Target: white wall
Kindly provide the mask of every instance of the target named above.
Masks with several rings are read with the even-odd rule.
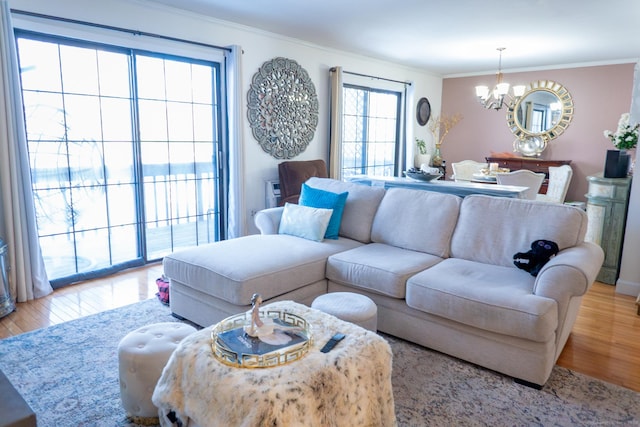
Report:
[[[640,236],[640,186],[637,175],[632,182],[629,206],[627,218],[619,278],[616,282],[616,292],[622,294],[634,296],[640,295],[640,239],[637,237]]]
[[[263,151],[252,135],[246,116],[246,94],[253,75],[264,62],[279,56],[294,60],[306,69],[315,85],[319,101],[319,123],[314,138],[305,151],[292,160],[328,159],[329,123],[329,68],[340,65],[348,71],[414,83],[416,103],[420,97],[428,97],[434,114],[439,114],[441,102],[442,78],[422,70],[412,69],[346,52],[333,50],[234,24],[137,0],[88,1],[84,0],[10,0],[11,8],[109,25],[223,46],[239,45],[243,48],[242,65],[242,109],[245,176],[245,229],[250,233],[258,232],[253,225],[251,213],[263,208],[265,202],[264,181],[277,178],[277,166],[282,160],[275,159]],[[417,125],[414,111],[409,111],[409,118],[415,125],[414,136],[425,138],[427,129]]]
[[[639,178],[640,170],[637,163],[634,173],[635,178],[632,182],[625,232],[623,249],[620,268],[620,276],[616,283],[616,292],[622,294],[635,296],[640,295],[640,202],[640,187]],[[634,70],[634,78],[632,98],[630,112],[632,124],[640,122],[640,63],[637,63]]]

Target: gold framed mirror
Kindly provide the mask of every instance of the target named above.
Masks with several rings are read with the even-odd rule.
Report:
[[[526,156],[540,156],[550,141],[556,138],[564,132],[571,122],[574,108],[572,98],[568,90],[562,84],[549,80],[539,80],[529,83],[523,96],[513,100],[509,105],[507,116],[508,127],[516,137],[514,144],[514,150]]]

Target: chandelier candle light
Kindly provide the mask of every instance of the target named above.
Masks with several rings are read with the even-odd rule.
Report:
[[[513,96],[509,95],[510,84],[503,81],[503,75],[501,69],[502,52],[507,48],[502,47],[497,49],[499,52],[499,62],[497,74],[497,81],[494,89],[490,92],[488,86],[480,85],[475,87],[477,97],[482,106],[487,109],[491,108],[496,110],[496,111],[501,109],[504,103],[505,96],[515,100],[521,97],[525,93],[526,85],[519,85],[513,86]]]

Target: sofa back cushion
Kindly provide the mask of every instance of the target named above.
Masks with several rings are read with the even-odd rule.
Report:
[[[451,256],[458,258],[496,265],[513,266],[513,255],[518,252],[528,252],[533,241],[541,239],[555,241],[561,250],[574,246],[584,241],[587,224],[587,214],[582,210],[572,206],[527,200],[477,195],[464,197],[451,243]]]
[[[398,188],[390,188],[386,193],[379,207],[373,222],[372,235],[372,242],[382,243],[406,249],[418,251],[444,258],[448,257],[452,233],[456,225],[462,199],[455,195],[427,191]]]
[[[328,178],[321,178],[313,177],[305,182],[311,187],[340,194],[348,191],[348,194],[341,221],[339,235],[365,243],[371,242],[371,229],[374,216],[385,193],[384,187],[372,187],[360,184],[351,183]]]

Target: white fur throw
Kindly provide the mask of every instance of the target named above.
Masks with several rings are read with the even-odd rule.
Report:
[[[213,356],[211,348],[211,327],[205,328],[185,338],[172,355],[155,389],[152,400],[159,410],[162,426],[172,425],[165,415],[172,410],[184,425],[213,426],[396,426],[391,378],[392,354],[389,344],[379,335],[314,309],[289,301],[281,301],[263,307],[291,311],[311,323],[313,343],[308,352],[302,359],[282,366],[251,369],[230,367],[221,363]],[[345,332],[346,338],[327,354],[319,350],[337,332]]]

